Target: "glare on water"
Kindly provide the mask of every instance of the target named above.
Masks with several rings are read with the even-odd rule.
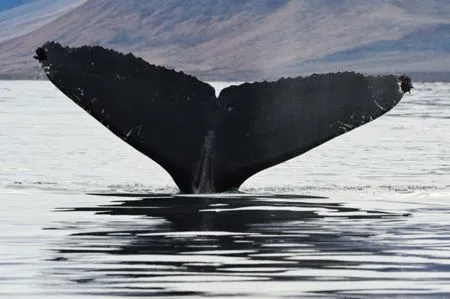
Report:
[[[363,296],[447,297],[450,293],[450,85],[442,83],[416,84],[412,93],[405,96],[397,107],[378,120],[337,138],[305,154],[250,178],[242,187],[244,193],[198,196],[176,195],[177,188],[162,168],[117,138],[69,100],[48,82],[0,81],[0,296],[7,298],[87,298],[100,296],[233,297],[273,298],[278,297],[339,297]],[[223,89],[223,83],[214,85]]]

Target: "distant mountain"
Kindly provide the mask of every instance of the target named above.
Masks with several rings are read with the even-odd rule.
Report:
[[[75,8],[83,3],[82,1],[66,0],[0,0],[0,27],[0,42],[12,39],[29,33],[39,29],[43,26],[55,20],[59,17],[65,14],[70,10]]]
[[[368,1],[346,0],[183,0],[137,0],[129,1],[107,0],[91,0],[83,2],[70,0],[37,0],[32,4],[37,5],[32,15],[43,24],[34,23],[35,29],[4,37],[0,34],[0,76],[36,76],[37,64],[31,57],[34,49],[47,40],[55,40],[68,45],[98,44],[124,52],[132,52],[150,62],[182,70],[209,80],[256,80],[309,73],[345,70],[355,70],[367,72],[421,72],[443,72],[450,69],[450,7],[447,0],[374,0]],[[0,24],[4,28],[12,20],[21,20],[10,13],[27,5],[0,12]],[[59,14],[49,14],[42,4],[46,1],[60,5]]]

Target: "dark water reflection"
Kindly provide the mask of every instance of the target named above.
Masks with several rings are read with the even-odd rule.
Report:
[[[232,296],[261,298],[334,295],[344,296],[400,294],[438,296],[444,293],[438,286],[449,282],[449,267],[443,250],[441,256],[435,254],[425,238],[420,239],[424,244],[408,242],[417,239],[417,235],[406,236],[415,230],[410,215],[352,208],[326,198],[291,195],[255,195],[237,194],[217,196],[182,196],[162,194],[106,194],[121,199],[109,205],[59,210],[65,213],[79,213],[81,221],[73,221],[52,229],[70,229],[73,233],[54,245],[55,256],[50,262],[56,264],[49,274],[80,285],[79,293],[90,295],[162,296]],[[92,226],[85,216],[91,213],[111,216],[99,226]],[[417,249],[423,254],[410,254]],[[404,235],[398,235],[404,229]]]

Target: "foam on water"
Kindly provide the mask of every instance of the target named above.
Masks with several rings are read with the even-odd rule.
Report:
[[[450,295],[450,140],[448,136],[450,112],[450,85],[442,83],[416,84],[411,95],[407,94],[399,105],[382,118],[331,141],[305,154],[250,178],[242,187],[242,192],[214,195],[181,195],[167,174],[157,165],[114,136],[47,82],[0,82],[0,297],[67,298],[88,298],[101,296],[238,297],[268,298],[281,297],[381,297],[392,295],[415,297],[444,297]],[[215,85],[217,93],[225,85]]]

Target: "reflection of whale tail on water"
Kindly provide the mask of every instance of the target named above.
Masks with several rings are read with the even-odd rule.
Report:
[[[148,63],[130,54],[125,55],[96,46],[90,47],[70,48],[51,42],[38,49],[35,58],[40,61],[48,77],[62,92],[123,140],[162,166],[172,177],[183,193],[219,192],[236,189],[249,177],[262,170],[297,156],[335,137],[362,125],[384,114],[397,104],[402,96],[395,76],[384,76],[374,77],[350,72],[281,79],[275,82],[248,83],[225,88],[217,98],[213,87],[191,76]]]

